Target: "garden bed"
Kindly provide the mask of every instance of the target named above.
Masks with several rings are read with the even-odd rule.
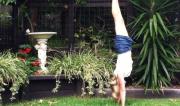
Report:
[[[81,89],[83,85],[81,80],[79,79],[74,79],[70,81],[63,76],[63,75],[59,77],[60,81],[60,86],[57,91],[57,92],[54,93],[53,90],[56,86],[56,77],[52,75],[47,75],[45,76],[31,76],[29,77],[30,83],[25,87],[23,91],[24,91],[22,97],[23,100],[30,99],[42,98],[46,97],[59,96],[63,96],[76,95],[80,95],[81,93]]]
[[[30,76],[29,79],[29,84],[26,86],[20,89],[18,95],[17,93],[16,98],[13,102],[24,100],[28,100],[42,98],[53,97],[76,96],[80,96],[82,93],[82,89],[81,89],[84,85],[84,84],[81,79],[73,79],[70,83],[63,75],[59,77],[61,82],[57,92],[53,93],[52,91],[56,84],[56,77],[53,75],[45,75],[43,76]],[[151,89],[148,89],[146,93],[146,95],[143,88],[142,87],[138,87],[128,86],[126,90],[127,92],[127,97],[134,98],[180,98],[180,89],[176,86],[177,87],[165,88],[163,90],[164,93],[159,94],[155,92],[153,93]],[[6,91],[2,93],[3,101],[1,102],[5,103],[9,103],[13,101],[10,101],[11,94],[7,87],[6,90]],[[111,89],[107,89],[104,91],[108,94],[103,95],[104,98],[105,97],[111,97]],[[98,90],[95,89],[95,97],[100,96],[102,97],[102,94],[100,94],[99,95]]]
[[[11,100],[12,94],[12,92],[10,90],[11,84],[9,84],[9,85],[5,87],[5,91],[1,92],[0,92],[2,100],[0,100],[0,104],[2,102],[4,104],[9,103],[16,102],[20,100],[22,94],[21,90],[21,88],[15,96],[15,99]]]
[[[23,100],[28,100],[40,98],[52,97],[59,96],[75,96],[81,95],[81,89],[83,85],[82,81],[81,79],[77,79],[75,78],[70,81],[67,79],[66,79],[64,75],[60,76],[59,75],[60,86],[57,90],[57,92],[53,92],[53,90],[56,86],[56,77],[53,75],[44,75],[42,76],[30,76],[29,79],[29,84],[21,88],[18,93],[15,100],[11,101],[10,99],[11,95],[11,93],[8,88],[2,93],[2,102],[5,103],[13,102]]]

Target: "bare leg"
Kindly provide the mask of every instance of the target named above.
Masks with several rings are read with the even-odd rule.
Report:
[[[128,33],[125,25],[124,20],[121,13],[118,0],[112,0],[112,14],[114,19],[115,25],[115,30],[117,35],[119,35],[128,36]]]
[[[121,106],[125,106],[126,95],[125,84],[124,77],[122,75],[118,75],[117,77],[118,79],[119,91],[119,95],[118,102],[120,103],[121,101]]]

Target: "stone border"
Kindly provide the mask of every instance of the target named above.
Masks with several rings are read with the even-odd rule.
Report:
[[[127,88],[127,95],[128,97],[137,98],[180,98],[180,89],[174,88],[166,88],[160,90],[163,91],[158,93],[156,92],[154,90],[154,92],[150,89],[147,90],[145,94],[145,92],[143,88]]]
[[[154,92],[150,89],[147,90],[145,94],[145,92],[143,88],[126,88],[126,93],[127,97],[132,98],[180,98],[180,87],[179,89],[177,88],[166,88],[162,89],[163,93],[158,93],[156,92],[152,93]],[[105,90],[106,94],[105,96],[110,97],[111,97],[111,89],[107,89]],[[99,95],[98,90],[95,90],[95,94],[96,96],[100,96],[100,93]]]

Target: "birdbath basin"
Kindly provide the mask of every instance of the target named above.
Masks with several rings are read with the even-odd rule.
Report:
[[[31,32],[27,34],[29,35],[33,38],[38,39],[48,39],[52,37],[54,35],[58,33],[55,32]]]
[[[48,39],[52,37],[54,35],[58,33],[56,32],[27,32],[27,36],[28,35],[33,38],[36,39],[37,43],[34,47],[35,47],[35,48],[38,52],[38,58],[40,62],[40,67],[42,72],[43,70],[46,74],[47,70],[47,69],[45,65],[46,65],[46,61],[47,55],[46,56],[47,48],[47,43]]]

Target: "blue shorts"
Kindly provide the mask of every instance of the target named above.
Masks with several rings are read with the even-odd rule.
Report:
[[[114,41],[114,47],[116,52],[120,54],[123,53],[124,53],[131,50],[132,49],[131,45],[132,47],[133,40],[128,36],[116,35]]]

